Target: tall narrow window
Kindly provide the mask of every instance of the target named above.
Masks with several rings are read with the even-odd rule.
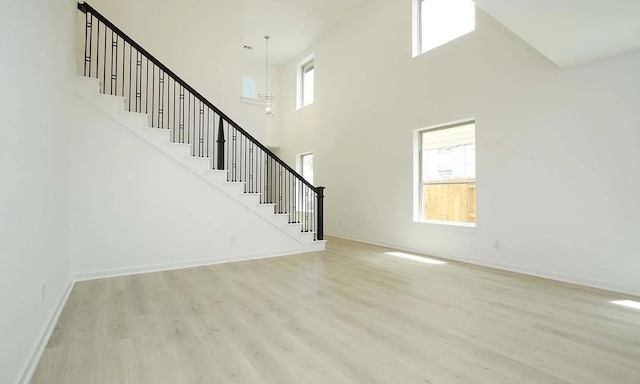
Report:
[[[429,221],[472,224],[476,222],[476,162],[475,121],[466,121],[461,123],[450,124],[417,131],[417,168],[418,172],[416,217],[420,221]]]
[[[471,0],[414,0],[414,44],[413,55],[414,57],[449,42],[475,30],[475,3]]]
[[[295,183],[296,193],[296,202],[297,206],[296,211],[303,212],[311,212],[315,204],[314,195],[309,188],[302,182],[297,179]],[[314,185],[314,158],[313,153],[304,153],[297,156],[297,163],[296,167],[298,172],[309,184]]]
[[[315,69],[313,57],[312,55],[299,65],[298,72],[298,104],[297,102],[298,109],[308,106],[314,102],[314,81]]]
[[[300,172],[304,179],[308,181],[310,184],[314,184],[313,173],[313,153],[300,154]]]

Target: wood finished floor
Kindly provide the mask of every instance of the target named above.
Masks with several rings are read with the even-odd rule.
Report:
[[[31,383],[93,384],[164,383],[272,383],[285,384],[326,383],[463,383],[640,384],[640,311],[609,304],[623,295],[452,262],[436,265],[386,255],[389,249],[330,238],[326,252],[83,282],[76,284],[35,373]]]

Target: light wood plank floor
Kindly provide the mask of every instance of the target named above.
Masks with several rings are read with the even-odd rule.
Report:
[[[91,384],[166,383],[258,383],[297,384],[369,383],[516,384],[521,383],[640,384],[640,311],[611,305],[610,300],[623,299],[622,295],[458,263],[430,264],[387,255],[389,249],[330,238],[326,252],[83,282],[76,284],[31,383]]]

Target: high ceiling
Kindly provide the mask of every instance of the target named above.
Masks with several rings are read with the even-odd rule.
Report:
[[[640,48],[640,0],[474,0],[476,4],[557,65],[564,68],[611,56]],[[257,58],[264,57],[264,35],[268,34],[273,38],[270,42],[270,62],[276,65],[282,64],[296,56],[316,41],[328,30],[344,19],[348,18],[360,6],[370,0],[241,0],[244,36],[244,43],[256,48],[249,54]],[[410,2],[412,0],[385,0]]]
[[[322,34],[335,25],[342,19],[348,17],[351,12],[369,0],[243,0],[243,8],[245,44],[255,47],[253,55],[264,55],[264,35],[268,33],[271,37],[269,57],[272,64],[282,64],[291,59],[318,40]]]
[[[626,52],[640,48],[640,0],[474,0],[478,6],[495,18],[541,53],[559,66],[565,68]]]

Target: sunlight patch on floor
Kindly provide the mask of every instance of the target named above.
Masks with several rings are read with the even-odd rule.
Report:
[[[640,302],[631,300],[621,300],[617,301],[612,301],[611,303],[631,308],[638,309],[640,310]]]
[[[446,264],[446,262],[438,260],[432,259],[422,256],[415,255],[402,252],[387,252],[384,254],[388,255],[401,258],[420,262],[429,264],[438,265]]]

